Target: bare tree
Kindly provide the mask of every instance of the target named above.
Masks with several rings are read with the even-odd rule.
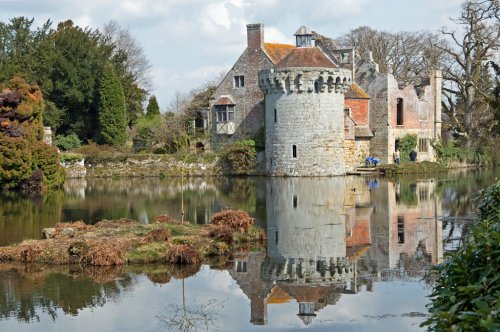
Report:
[[[151,65],[143,50],[135,38],[131,34],[129,30],[121,27],[117,22],[112,20],[104,26],[104,35],[110,39],[116,45],[116,51],[123,51],[127,56],[126,63],[127,71],[133,75],[140,87],[147,91],[151,86],[151,78],[150,73],[151,69]]]
[[[440,39],[434,34],[425,31],[415,32],[405,32],[391,33],[384,31],[378,31],[365,26],[354,29],[340,38],[339,41],[343,46],[355,48],[357,55],[357,62],[361,62],[361,56],[365,54],[369,51],[373,54],[374,61],[378,63],[381,72],[388,72],[393,74],[401,87],[411,84],[416,86],[419,85],[428,78],[429,71],[438,67],[439,58],[442,51],[436,47],[436,41]]]
[[[477,120],[484,119],[485,114],[475,114],[479,112],[486,113],[490,110],[484,108],[485,102],[489,97],[492,86],[491,77],[489,73],[488,66],[500,46],[500,6],[498,0],[479,0],[463,2],[460,17],[451,20],[460,26],[458,30],[451,30],[444,28],[440,31],[450,42],[447,46],[437,45],[444,53],[443,66],[445,84],[443,88],[444,94],[444,112],[450,116],[455,130],[467,138],[466,145],[471,146],[471,137],[478,140],[480,136],[476,131],[482,126]]]

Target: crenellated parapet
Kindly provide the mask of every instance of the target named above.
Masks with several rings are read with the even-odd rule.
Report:
[[[302,93],[329,93],[344,94],[352,83],[352,76],[351,71],[339,68],[334,69],[330,68],[282,68],[278,69],[270,69],[259,71],[259,86],[265,94]]]

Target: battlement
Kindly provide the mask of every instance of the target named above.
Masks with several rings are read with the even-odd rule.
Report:
[[[339,68],[280,68],[278,69],[268,69],[260,71],[258,77],[259,87],[263,90],[266,95],[272,94],[295,93],[331,93],[344,94],[352,83],[352,75],[350,70]]]

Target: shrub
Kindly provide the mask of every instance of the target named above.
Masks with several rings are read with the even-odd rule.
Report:
[[[7,189],[15,189],[20,187],[22,183],[30,178],[32,166],[30,147],[27,141],[21,138],[16,138],[0,135],[0,140],[2,140],[2,144],[0,144],[0,187]]]
[[[101,243],[90,248],[80,259],[80,263],[85,264],[96,266],[101,266],[122,265],[127,261],[123,257],[123,250],[120,246],[109,243]]]
[[[171,236],[171,231],[168,229],[162,228],[158,228],[160,229],[154,229],[148,232],[145,237],[145,241],[148,242],[165,242],[169,240]]]
[[[400,139],[398,146],[400,150],[401,162],[410,161],[409,155],[411,151],[412,150],[416,149],[418,138],[417,139],[417,134],[408,134],[406,135]]]
[[[77,135],[73,133],[66,136],[62,135],[57,135],[54,140],[53,144],[63,151],[67,151],[75,149],[81,146],[81,142]]]
[[[221,224],[215,225],[212,224],[207,226],[208,230],[208,235],[210,238],[214,238],[227,243],[227,244],[231,244],[234,239],[234,235],[233,237],[234,230],[229,226],[225,224]]]
[[[174,222],[174,219],[171,217],[167,215],[160,215],[155,217],[154,217],[153,221],[157,223],[170,223]]]
[[[246,233],[253,223],[254,219],[249,216],[248,213],[242,210],[223,210],[213,215],[210,221],[210,224],[215,225],[224,225],[228,226],[231,230],[239,232]]]
[[[42,142],[38,142],[32,145],[32,167],[35,169],[41,169],[43,176],[43,187],[49,189],[60,188],[63,184],[65,180],[65,173],[64,169],[60,164],[60,160],[59,155],[55,147]]]
[[[428,326],[430,331],[500,331],[500,315],[498,302],[500,291],[499,275],[500,259],[500,181],[482,191],[479,196],[480,200],[479,211],[476,223],[471,226],[467,240],[459,250],[451,254],[445,262],[432,268],[431,273],[437,277],[431,296],[432,302],[428,305],[430,316],[421,326]]]
[[[250,175],[255,172],[256,164],[256,155],[255,144],[253,140],[244,140],[236,143],[222,152],[221,157],[219,161],[219,166],[221,169],[223,174],[238,175]]]
[[[200,263],[200,257],[197,251],[193,248],[185,244],[178,244],[171,247],[167,252],[166,256],[167,262],[174,264],[196,264]]]

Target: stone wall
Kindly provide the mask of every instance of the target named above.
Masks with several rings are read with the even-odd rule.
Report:
[[[259,83],[266,96],[265,100],[266,114],[266,169],[268,175],[279,176],[287,175],[292,176],[322,176],[341,175],[345,173],[344,154],[344,94],[351,80],[350,71],[343,69],[321,68],[285,68],[281,69],[264,70],[259,73]]]
[[[345,160],[345,164],[346,172],[354,171],[357,167],[364,166],[365,160],[370,154],[370,139],[358,139],[354,140],[345,140],[344,148],[345,156],[344,155]]]
[[[118,161],[95,164],[90,164],[86,163],[84,166],[77,163],[63,165],[66,170],[67,178],[118,177],[159,177],[161,173],[165,176],[209,176],[218,175],[219,171],[216,166],[216,162],[210,163],[188,163],[173,159],[165,159],[158,156],[140,160],[132,157],[128,158],[124,161]]]
[[[262,49],[264,41],[263,36],[263,24],[250,24],[247,26],[248,46],[225,77],[215,92],[215,98],[225,95],[230,96],[235,103],[234,110],[234,117],[235,133],[232,135],[216,134],[216,116],[214,104],[216,100],[213,100],[211,105],[212,131],[212,148],[216,151],[228,143],[255,136],[264,124],[264,106],[263,102],[264,96],[257,83],[259,71],[274,66]],[[244,76],[245,86],[240,88],[234,87],[234,77],[240,75]]]

